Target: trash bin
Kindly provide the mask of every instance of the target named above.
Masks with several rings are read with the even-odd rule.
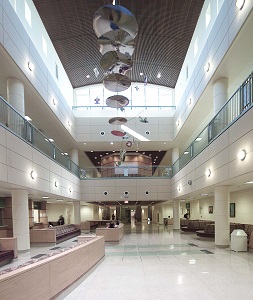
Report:
[[[231,250],[234,251],[238,252],[239,251],[247,251],[247,234],[243,231],[245,230],[237,229],[231,233]]]

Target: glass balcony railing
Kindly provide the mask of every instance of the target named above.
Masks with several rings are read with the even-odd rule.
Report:
[[[0,96],[0,124],[41,152],[81,179],[112,177],[126,178],[139,177],[164,177],[169,178],[173,176],[204,149],[225,130],[249,109],[252,108],[253,83],[252,73],[210,122],[194,140],[173,165],[172,167],[164,166],[158,166],[124,167],[113,167],[109,168],[105,167],[80,168],[62,151],[35,127],[22,116]]]
[[[249,109],[252,108],[253,101],[252,97],[253,93],[253,72],[243,83],[228,101],[224,105],[221,109],[204,129],[195,139],[179,158],[172,166],[172,176],[174,175],[189,162],[195,157],[232,124]]]

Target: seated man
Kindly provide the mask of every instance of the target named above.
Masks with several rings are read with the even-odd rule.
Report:
[[[109,225],[109,228],[115,228],[115,224],[111,222]]]

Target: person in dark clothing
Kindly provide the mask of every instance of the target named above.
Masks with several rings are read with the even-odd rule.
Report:
[[[189,219],[189,213],[185,213],[184,216],[185,219]]]
[[[64,225],[65,224],[64,219],[65,218],[61,215],[60,214],[58,221],[58,225]]]
[[[115,216],[116,215],[112,214],[112,220],[115,220]]]

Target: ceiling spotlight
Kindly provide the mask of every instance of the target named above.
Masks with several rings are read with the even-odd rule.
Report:
[[[68,126],[71,126],[71,122],[68,120],[67,124],[68,122]]]
[[[72,187],[69,187],[69,192],[72,193]]]
[[[209,169],[207,169],[205,173],[206,176],[209,177],[211,176],[211,170]]]
[[[87,75],[86,78],[90,78],[90,75]]]
[[[31,171],[30,175],[32,179],[36,179],[37,177],[37,173],[35,171]]]
[[[58,181],[55,181],[55,187],[58,187],[59,184]]]
[[[195,141],[197,141],[197,142],[202,140],[202,137],[198,137],[198,139],[197,137]]]
[[[143,73],[141,71],[140,76],[143,76]]]
[[[180,184],[177,188],[178,191],[181,191],[181,187]]]
[[[210,63],[209,62],[205,64],[204,68],[205,72],[208,72],[210,69]]]
[[[55,98],[54,97],[52,101],[54,106],[55,104],[56,106],[57,102]]]
[[[161,78],[161,74],[159,73],[158,72],[157,78]]]
[[[246,152],[244,149],[242,150],[237,154],[237,158],[241,160],[242,162],[246,157]]]
[[[236,7],[240,9],[240,11],[243,7],[245,3],[245,0],[236,0]]]
[[[34,70],[34,64],[29,61],[28,63],[28,67],[31,72]]]

